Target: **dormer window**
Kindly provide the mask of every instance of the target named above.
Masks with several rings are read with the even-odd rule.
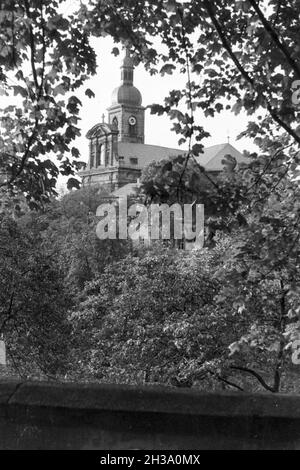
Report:
[[[130,159],[130,163],[133,165],[137,165],[138,163],[138,158],[134,157],[131,157]]]

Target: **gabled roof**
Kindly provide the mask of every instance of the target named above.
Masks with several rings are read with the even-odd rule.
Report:
[[[224,169],[224,165],[222,163],[223,158],[224,160],[225,155],[229,154],[236,159],[238,164],[247,162],[247,159],[238,150],[228,143],[216,145],[210,147],[204,148],[203,153],[195,157],[196,161],[208,171],[221,171]]]

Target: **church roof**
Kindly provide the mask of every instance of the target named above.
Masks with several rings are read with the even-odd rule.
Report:
[[[246,163],[247,161],[246,157],[234,147],[228,143],[224,143],[222,144],[216,145],[209,147],[203,149],[203,153],[196,157],[195,156],[196,161],[208,171],[222,171],[224,167],[222,160],[224,159],[225,155],[229,154],[236,159],[238,164],[242,163]]]
[[[119,157],[123,157],[123,165],[131,165],[130,158],[138,158],[137,168],[143,168],[149,164],[153,161],[157,161],[168,158],[168,157],[181,155],[186,153],[186,150],[165,147],[153,145],[144,144],[136,143],[132,143],[118,142],[118,153]]]
[[[166,158],[188,153],[181,149],[177,149],[144,144],[124,143],[119,143],[119,152],[125,158],[124,163],[129,163],[131,157],[139,158],[139,167],[143,167],[154,161],[158,161]],[[195,156],[196,161],[208,171],[222,171],[224,167],[222,161],[227,154],[231,155],[236,159],[238,164],[240,163],[247,162],[247,159],[236,149],[230,143],[225,143],[205,148],[203,149],[203,153],[196,157]],[[122,198],[135,195],[139,185],[138,183],[129,183],[111,193],[113,197]]]
[[[132,143],[128,143],[118,142],[118,153],[119,157],[123,157],[122,160],[123,165],[127,166],[132,166],[130,159],[134,157],[138,159],[136,167],[141,169],[148,165],[152,162],[161,160],[180,155],[184,155],[188,151],[181,149],[171,148],[152,145]],[[225,143],[205,148],[203,149],[203,153],[196,157],[195,158],[197,162],[207,170],[212,171],[222,171],[224,166],[221,162],[228,153],[236,159],[239,164],[247,161],[243,155],[229,143]]]

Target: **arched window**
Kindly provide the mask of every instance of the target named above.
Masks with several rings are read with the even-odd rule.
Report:
[[[108,166],[110,165],[110,155],[111,145],[109,141],[108,141],[106,145],[106,159],[105,163],[107,167]]]
[[[105,145],[103,144],[101,145],[100,162],[101,166],[105,166]]]
[[[98,143],[97,144],[96,161],[96,167],[99,167],[101,163],[101,149],[102,145]]]
[[[117,117],[114,117],[112,123],[116,130],[117,129],[118,131],[118,121]]]
[[[92,140],[90,142],[90,167],[93,168],[95,164],[96,153],[96,149],[95,142],[96,141]]]

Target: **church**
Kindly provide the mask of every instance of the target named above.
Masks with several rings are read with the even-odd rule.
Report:
[[[111,105],[108,109],[108,122],[105,122],[103,115],[102,122],[95,125],[89,130],[86,136],[89,142],[89,154],[88,165],[78,174],[81,176],[83,185],[96,185],[104,188],[118,197],[130,193],[137,183],[143,169],[153,161],[157,161],[171,157],[186,154],[185,150],[145,144],[145,108],[142,104],[142,96],[140,92],[134,85],[134,64],[127,51],[121,67],[121,85],[113,91]],[[236,159],[237,163],[245,161],[243,155],[229,143],[207,147],[196,159],[205,169],[213,174],[220,173],[223,169],[222,159],[229,154]]]

